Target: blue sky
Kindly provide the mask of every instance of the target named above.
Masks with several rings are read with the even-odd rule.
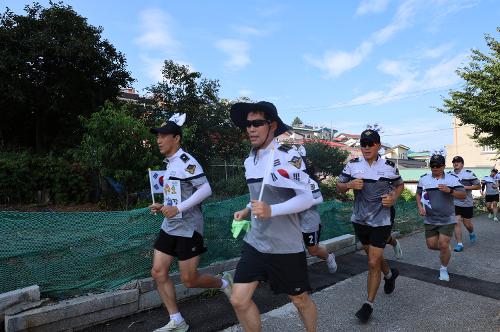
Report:
[[[161,80],[161,65],[167,58],[188,65],[208,78],[220,80],[221,86],[220,97],[232,99],[242,96],[274,102],[286,123],[298,115],[305,123],[330,126],[344,132],[359,133],[369,124],[378,123],[383,127],[382,140],[391,144],[405,144],[413,150],[438,149],[453,142],[451,118],[436,111],[433,107],[440,106],[449,89],[459,89],[463,84],[455,73],[456,69],[467,64],[471,48],[487,50],[484,40],[485,32],[499,39],[496,27],[500,25],[500,0],[400,0],[318,1],[313,2],[297,1],[159,1],[75,0],[65,1],[92,24],[104,28],[103,36],[127,57],[128,67],[136,81],[134,87],[143,94],[143,88]],[[2,12],[6,6],[20,14],[26,2],[19,0],[2,0]],[[46,6],[49,1],[38,1]]]

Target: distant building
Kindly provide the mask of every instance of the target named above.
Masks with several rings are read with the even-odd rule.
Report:
[[[485,147],[481,146],[475,141],[471,137],[473,133],[473,128],[468,125],[462,125],[458,119],[454,117],[453,122],[454,131],[453,144],[445,145],[446,153],[446,167],[453,167],[451,162],[453,157],[458,155],[464,158],[466,168],[475,167],[486,167],[491,168],[499,163],[495,159],[500,152],[490,147]]]
[[[304,136],[304,138],[317,139],[331,140],[333,136],[337,131],[336,129],[323,127],[319,127],[308,125],[303,124],[298,126],[294,126],[292,129],[293,132]]]
[[[408,153],[408,158],[410,159],[422,161],[426,163],[426,166],[428,166],[431,155],[431,152],[429,151],[424,151],[420,152],[412,152]]]
[[[391,148],[385,149],[385,153],[384,156],[385,158],[400,159],[408,159],[408,153],[410,149],[410,148],[401,144],[399,144]]]
[[[137,103],[140,97],[138,93],[132,88],[121,88],[120,91],[120,95],[116,98],[119,100],[125,101],[128,102]]]

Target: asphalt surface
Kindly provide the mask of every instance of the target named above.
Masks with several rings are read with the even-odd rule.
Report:
[[[449,267],[450,282],[438,281],[439,253],[426,249],[424,233],[415,233],[400,240],[404,254],[402,260],[394,261],[391,246],[385,250],[390,265],[401,270],[394,293],[387,296],[380,287],[375,303],[372,319],[366,324],[360,324],[354,315],[366,298],[366,275],[367,267],[366,256],[361,252],[337,257],[338,271],[334,274],[329,274],[325,262],[310,265],[309,274],[314,298],[319,311],[318,331],[500,331],[500,240],[500,223],[494,223],[484,215],[474,219],[478,241],[473,246],[469,244],[467,231],[463,230],[465,249],[462,253],[453,253]],[[190,331],[241,331],[234,313],[226,297],[221,293],[211,293],[204,296],[185,300],[180,303],[180,311],[191,327]],[[303,327],[295,308],[284,295],[274,296],[264,282],[257,290],[254,297],[261,313],[263,331],[304,331]],[[151,331],[167,323],[168,316],[164,308],[159,308],[89,328],[84,331],[116,332],[121,331]]]

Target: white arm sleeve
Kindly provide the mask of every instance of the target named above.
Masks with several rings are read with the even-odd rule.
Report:
[[[324,200],[322,195],[318,197],[313,199],[313,206],[317,205],[323,202]]]
[[[211,196],[212,192],[210,185],[208,182],[204,183],[198,187],[196,187],[197,189],[189,198],[184,201],[183,201],[177,205],[179,212],[181,212],[191,208],[199,204],[210,196]]]
[[[296,194],[297,195],[282,203],[271,205],[271,217],[280,215],[291,214],[301,212],[311,207],[313,202],[312,193],[309,189],[305,190],[295,190]]]

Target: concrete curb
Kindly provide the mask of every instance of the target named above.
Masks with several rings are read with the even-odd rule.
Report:
[[[0,294],[0,322],[4,320],[4,316],[9,309],[15,306],[28,302],[40,301],[40,290],[38,285],[31,286]]]
[[[131,282],[122,286],[119,290],[108,293],[84,296],[50,305],[10,315],[5,315],[5,332],[24,331],[51,331],[76,330],[143,311],[161,306],[162,302],[153,279],[146,278]],[[327,248],[328,252],[333,252],[338,256],[357,250],[354,235],[347,234],[324,241],[319,243]],[[200,273],[220,274],[226,271],[233,274],[239,259],[235,258],[199,269]],[[181,282],[179,273],[170,275],[175,284],[177,299],[180,300],[202,294],[207,289],[194,289],[186,288]],[[308,257],[308,264],[312,264],[320,260],[315,257]]]

